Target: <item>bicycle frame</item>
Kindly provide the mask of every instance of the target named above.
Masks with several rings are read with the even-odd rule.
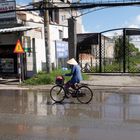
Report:
[[[88,103],[92,100],[93,94],[92,90],[89,88],[87,84],[79,83],[74,84],[76,85],[67,85],[69,86],[65,85],[68,84],[63,82],[62,84],[57,84],[56,82],[56,85],[51,88],[50,92],[50,96],[53,101],[58,102],[62,102],[65,98],[69,98],[71,96],[73,98],[75,98],[76,97],[79,102],[82,103]]]

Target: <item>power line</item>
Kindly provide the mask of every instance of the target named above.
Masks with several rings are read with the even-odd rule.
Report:
[[[133,6],[140,5],[140,1],[132,2],[133,1],[129,2],[124,2],[125,1],[121,2],[116,2],[110,3],[112,2],[92,3],[72,3],[71,5],[67,6],[52,7],[48,6],[50,7],[46,7],[40,6],[36,8],[32,8],[24,9],[26,8],[22,9],[16,9],[5,11],[0,11],[0,14],[5,13],[13,12],[22,11],[36,11],[45,10],[49,10],[64,9],[73,9],[77,10],[76,9],[78,10],[94,8],[99,7],[113,7],[128,6]],[[41,4],[43,4],[42,0],[40,3]],[[33,5],[32,3],[31,5]],[[28,4],[27,6],[29,6]]]
[[[109,7],[102,7],[104,8],[94,9],[90,10],[92,11],[85,12],[77,16],[74,17],[77,18],[81,16],[83,16],[90,13],[101,10],[108,8]]]

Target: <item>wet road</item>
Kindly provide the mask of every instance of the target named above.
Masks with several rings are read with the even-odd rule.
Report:
[[[66,99],[63,104],[57,104],[53,103],[49,97],[49,93],[37,91],[13,90],[0,90],[0,140],[140,140],[140,95],[136,94],[122,94],[110,92],[111,93],[97,91],[95,94],[97,99],[88,104],[79,104],[76,99]]]

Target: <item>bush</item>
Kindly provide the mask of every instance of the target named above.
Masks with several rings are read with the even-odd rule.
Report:
[[[37,85],[48,84],[52,84],[54,81],[53,77],[48,74],[43,72],[44,73],[39,73],[31,78],[28,79],[24,81],[24,84],[31,85]]]
[[[32,77],[28,79],[23,82],[24,85],[39,85],[50,84],[54,84],[55,82],[55,80],[56,76],[61,75],[65,75],[63,74],[71,72],[69,70],[63,71],[60,69],[56,70],[55,70],[48,74],[48,73],[43,71],[39,72],[35,75]],[[83,79],[88,79],[88,76],[85,74],[81,74],[83,75]],[[71,78],[68,76],[65,77],[65,82],[69,80]]]

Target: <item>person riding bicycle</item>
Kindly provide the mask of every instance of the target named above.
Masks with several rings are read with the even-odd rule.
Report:
[[[71,72],[64,75],[65,76],[72,76],[70,80],[65,84],[65,88],[67,91],[70,87],[74,89],[76,88],[75,85],[76,83],[80,83],[80,82],[83,78],[82,79],[81,68],[78,64],[77,61],[73,58],[67,61],[67,64],[69,64],[71,69]]]

